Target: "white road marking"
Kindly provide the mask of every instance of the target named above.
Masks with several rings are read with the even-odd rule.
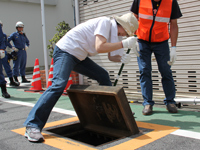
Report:
[[[170,134],[186,137],[189,138],[197,139],[200,140],[200,133],[198,132],[189,131],[180,129],[179,129],[175,131]]]
[[[9,99],[9,100],[4,98],[0,98],[1,101],[10,103],[15,104],[26,106],[31,107],[32,107],[36,104],[25,102],[17,101]],[[56,112],[69,115],[76,116],[77,116],[76,112],[75,111],[67,110],[59,108],[54,107],[53,110],[55,112]]]

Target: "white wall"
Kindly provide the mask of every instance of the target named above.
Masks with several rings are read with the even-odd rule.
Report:
[[[35,62],[35,59],[38,58],[39,60],[40,66],[44,66],[43,40],[42,35],[41,14],[41,10],[40,3],[33,3],[30,1],[26,0],[22,0],[18,1],[14,0],[4,1],[6,0],[0,0],[0,19],[3,23],[3,32],[9,35],[14,32],[16,31],[15,25],[17,21],[21,21],[25,24],[24,30],[30,42],[30,46],[27,52],[28,56],[27,61],[27,67],[33,67]],[[59,22],[64,21],[69,24],[71,28],[74,27],[74,15],[73,11],[72,0],[55,0],[55,3],[47,3],[47,1],[45,1],[45,12],[46,34],[47,46],[49,43],[48,39],[51,39],[56,32],[55,28]],[[48,55],[48,64],[52,63],[51,62],[51,59]],[[48,53],[49,55],[49,50],[47,49]]]

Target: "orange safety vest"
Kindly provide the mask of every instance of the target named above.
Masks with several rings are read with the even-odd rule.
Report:
[[[149,42],[161,42],[169,39],[169,31],[168,26],[170,19],[172,8],[172,0],[162,0],[158,9],[157,12],[156,16],[153,16],[153,5],[151,0],[140,0],[139,9],[139,15],[138,13],[139,21],[139,27],[136,33],[138,38]]]

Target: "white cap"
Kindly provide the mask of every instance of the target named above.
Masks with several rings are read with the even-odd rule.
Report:
[[[129,36],[134,36],[134,32],[138,29],[138,21],[134,15],[132,15],[134,14],[130,12],[130,13],[125,14],[119,17],[120,16],[114,16],[114,19],[122,26]]]
[[[16,27],[23,27],[24,29],[24,25],[23,22],[19,21],[16,23]]]

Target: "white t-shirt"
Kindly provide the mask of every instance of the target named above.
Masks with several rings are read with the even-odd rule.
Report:
[[[78,25],[66,33],[56,44],[60,49],[69,53],[74,56],[80,60],[84,60],[87,56],[93,56],[97,54],[97,52],[95,48],[95,36],[98,35],[96,34],[101,35],[106,38],[108,42],[112,41],[112,43],[117,42],[119,42],[119,38],[115,38],[119,36],[110,36],[113,35],[117,35],[117,26],[115,21],[107,17],[98,17],[100,18],[91,19],[85,22]],[[111,31],[115,33],[113,33],[111,35]]]

